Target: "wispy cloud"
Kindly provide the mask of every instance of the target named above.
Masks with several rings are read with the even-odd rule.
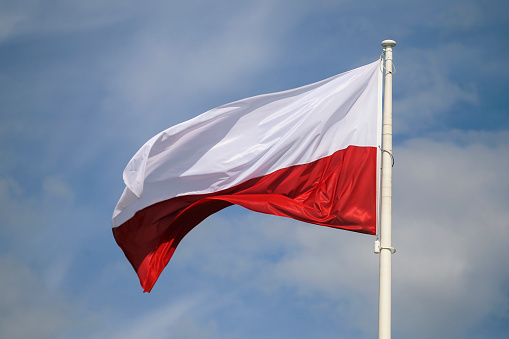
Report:
[[[446,335],[450,337],[464,337],[490,316],[507,317],[507,305],[509,301],[504,291],[509,275],[498,268],[509,265],[507,257],[499,255],[509,238],[508,212],[505,206],[508,198],[509,181],[504,174],[509,166],[509,146],[506,133],[468,133],[462,133],[464,138],[439,142],[422,139],[409,141],[395,150],[398,165],[395,169],[395,209],[394,232],[398,253],[394,258],[395,283],[394,288],[395,308],[401,310],[395,313],[396,328],[401,335],[420,338]],[[499,143],[485,143],[481,141],[499,136]],[[462,139],[460,144],[453,140]]]
[[[203,327],[195,321],[194,317],[198,314],[202,312],[201,307],[205,302],[203,296],[195,296],[173,301],[161,307],[154,309],[137,319],[127,319],[121,322],[123,327],[113,330],[113,334],[106,334],[102,337],[110,339],[123,339],[152,338],[157,339],[170,338],[211,338],[211,333],[214,329],[213,324],[209,324],[208,327]]]
[[[0,335],[4,338],[53,338],[78,324],[70,316],[69,312],[72,308],[60,293],[49,293],[42,282],[21,262],[11,257],[3,256],[0,259],[0,270],[2,274],[0,281],[0,287],[3,291],[0,295],[0,308],[2,315],[0,322]]]

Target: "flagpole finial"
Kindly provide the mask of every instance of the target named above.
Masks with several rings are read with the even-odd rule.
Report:
[[[396,44],[397,43],[393,40],[385,40],[380,44],[384,47],[394,47]]]

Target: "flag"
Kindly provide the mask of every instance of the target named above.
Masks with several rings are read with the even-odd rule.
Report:
[[[370,234],[376,234],[377,190],[380,129],[379,88],[380,62],[376,61],[364,66],[300,88],[248,98],[218,107],[159,133],[142,146],[125,168],[123,176],[126,187],[113,213],[112,224],[115,239],[136,271],[145,292],[150,291],[183,237],[208,216],[234,203],[256,212],[287,217],[310,223]]]

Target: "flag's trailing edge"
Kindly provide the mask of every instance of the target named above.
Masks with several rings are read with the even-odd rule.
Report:
[[[144,291],[150,291],[183,237],[208,216],[232,204],[236,204],[257,212],[293,218],[301,221],[363,233],[375,234],[377,218],[377,186],[380,137],[379,82],[381,72],[378,61],[312,84],[290,90],[248,98],[218,107],[166,130],[153,137],[138,151],[128,164],[123,175],[126,187],[114,211],[112,222],[114,237],[137,273]]]

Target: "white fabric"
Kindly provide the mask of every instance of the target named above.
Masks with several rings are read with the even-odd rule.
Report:
[[[114,211],[112,222],[113,227],[119,226],[133,216],[136,212],[157,202],[184,195],[209,193],[232,187],[247,180],[265,175],[290,166],[309,163],[332,154],[351,145],[377,147],[378,91],[380,71],[379,60],[370,64],[300,88],[248,98],[218,107],[166,130],[153,137],[138,151],[128,164],[123,175],[126,187]]]

